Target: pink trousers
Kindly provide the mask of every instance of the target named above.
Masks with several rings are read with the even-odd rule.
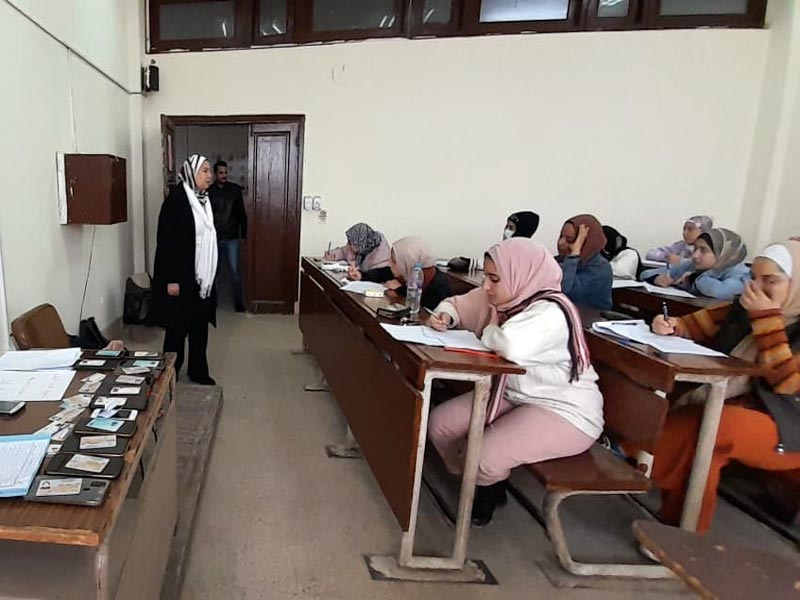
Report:
[[[579,454],[590,448],[594,440],[562,417],[546,409],[532,405],[514,406],[503,398],[497,419],[484,431],[476,484],[484,486],[508,479],[512,468],[522,465]],[[463,471],[467,439],[474,395],[470,392],[448,401],[433,410],[429,419],[428,436],[450,472],[456,474]]]

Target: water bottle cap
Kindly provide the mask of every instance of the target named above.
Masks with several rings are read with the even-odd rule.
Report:
[[[415,268],[420,267],[418,268],[422,268],[422,264],[421,262],[417,262],[415,265]]]

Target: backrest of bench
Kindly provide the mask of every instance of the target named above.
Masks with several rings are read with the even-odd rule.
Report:
[[[621,441],[630,443],[642,450],[652,452],[665,421],[669,405],[668,401],[651,390],[640,385],[621,373],[603,364],[594,364],[599,376],[599,386],[604,398],[604,416],[606,429],[616,434]]]

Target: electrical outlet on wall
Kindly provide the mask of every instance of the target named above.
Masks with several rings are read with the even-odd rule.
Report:
[[[311,211],[313,208],[313,197],[311,196],[304,196],[303,199],[303,210],[307,211]]]
[[[321,210],[322,198],[321,196],[314,196],[313,199],[313,207],[312,207],[314,211],[319,211]]]

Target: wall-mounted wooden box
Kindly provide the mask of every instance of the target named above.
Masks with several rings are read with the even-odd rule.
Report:
[[[59,153],[57,158],[58,162],[58,175],[59,209],[61,224],[113,224],[127,221],[127,186],[126,159],[110,155],[88,154],[69,154]]]

